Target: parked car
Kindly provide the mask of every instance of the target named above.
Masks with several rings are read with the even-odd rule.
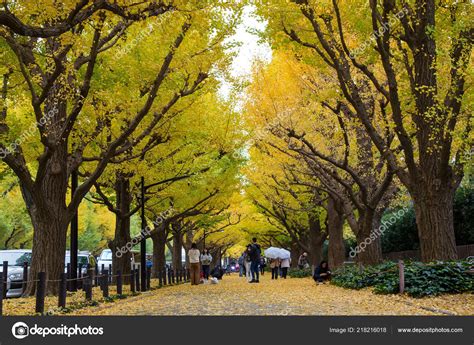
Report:
[[[80,264],[82,264],[82,273],[83,275],[87,274],[88,261],[89,255],[90,253],[86,251],[79,251],[78,254],[78,263],[77,261],[78,269]],[[67,270],[67,264],[71,262],[70,259],[70,251],[68,250],[65,255],[65,273]]]
[[[7,291],[6,295],[8,298],[13,297],[19,297],[22,295],[23,279],[23,266],[24,262],[28,262],[29,266],[31,263],[31,250],[25,249],[21,249],[17,250],[0,250],[0,265],[4,261],[8,261]],[[1,265],[0,270],[3,271],[3,267]]]
[[[112,253],[111,249],[103,249],[97,261],[99,272],[100,273],[102,273],[102,264],[104,267],[104,269],[109,270],[109,265],[112,265]]]

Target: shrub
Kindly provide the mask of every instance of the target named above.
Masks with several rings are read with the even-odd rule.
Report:
[[[465,260],[463,261],[437,262],[425,264],[420,262],[405,262],[405,292],[412,297],[418,297],[431,296],[447,293],[474,292],[474,276],[465,272],[473,265]],[[346,267],[339,270],[333,273],[332,283],[338,286],[355,289],[359,289],[367,287],[373,287],[373,292],[383,294],[391,294],[399,292],[399,282],[398,267],[396,263],[392,262],[386,262],[379,265],[366,267],[361,271],[358,266]]]
[[[312,276],[312,272],[311,268],[306,268],[302,269],[296,268],[290,268],[288,275],[292,278],[301,278],[310,277]]]

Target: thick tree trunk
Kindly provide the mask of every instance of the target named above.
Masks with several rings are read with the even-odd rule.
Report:
[[[29,282],[25,295],[34,295],[36,287],[35,281],[39,272],[46,272],[46,280],[57,280],[64,271],[65,263],[65,256],[67,233],[67,223],[52,214],[48,213],[46,214],[36,214],[32,220],[34,229],[32,255],[31,266],[29,273]],[[56,282],[47,282],[47,294],[57,295],[59,290],[59,284]]]
[[[37,177],[37,182],[35,185],[34,198],[29,194],[24,191],[23,195],[28,208],[34,230],[32,252],[32,262],[29,274],[29,283],[24,295],[33,295],[35,291],[35,284],[32,280],[36,280],[39,272],[46,272],[46,280],[56,280],[60,278],[60,274],[64,271],[66,243],[68,226],[71,216],[67,210],[65,201],[67,190],[67,173],[66,169],[67,149],[67,143],[63,143],[52,152],[41,176]],[[59,289],[57,282],[52,282],[47,284],[47,294],[57,294]]]
[[[109,243],[109,247],[112,251],[112,265],[114,275],[119,269],[124,276],[124,283],[129,284],[129,275],[131,271],[131,261],[132,255],[129,249],[132,246],[130,232],[130,206],[132,199],[130,192],[130,184],[128,179],[117,172],[115,185],[116,201],[116,208],[118,212],[116,214],[116,219],[114,239]]]
[[[112,262],[113,272],[115,275],[117,271],[120,270],[124,276],[124,283],[127,284],[129,283],[129,275],[131,271],[131,260],[132,256],[131,252],[127,248],[127,243],[130,243],[128,246],[130,247],[131,243],[130,231],[130,217],[123,218],[122,219],[120,215],[116,215],[115,236],[113,240],[109,242],[109,247],[112,251]]]
[[[453,220],[453,208],[454,190],[434,190],[433,185],[429,189],[421,185],[419,190],[414,196],[414,206],[421,250],[421,256],[423,261],[428,262],[436,260],[454,260],[458,258],[456,248]]]
[[[153,262],[152,273],[153,277],[158,278],[158,271],[165,269],[166,260],[165,251],[166,245],[167,233],[164,228],[158,231],[153,233],[151,237],[153,244]]]
[[[327,233],[323,231],[320,222],[320,218],[314,214],[310,214],[309,219],[308,245],[309,249],[308,256],[311,264],[313,268],[319,265],[323,258],[323,246],[324,242],[327,237]]]
[[[328,235],[329,239],[328,254],[328,264],[331,269],[334,269],[343,265],[345,258],[345,248],[343,238],[343,226],[344,222],[343,209],[341,202],[329,196],[327,209],[328,215]]]
[[[370,210],[366,210],[365,214],[361,215],[358,221],[358,226],[359,228],[356,234],[357,246],[356,251],[357,255],[356,257],[358,262],[364,265],[372,265],[380,263],[382,261],[381,234],[379,230],[380,220],[380,215],[376,214]]]
[[[173,242],[172,261],[172,265],[174,270],[178,269],[178,270],[182,268],[182,255],[183,241],[182,234],[177,232],[175,232],[173,236]]]
[[[305,250],[301,248],[302,247],[297,244],[298,243],[292,242],[290,249],[291,255],[291,267],[296,267],[300,256]]]

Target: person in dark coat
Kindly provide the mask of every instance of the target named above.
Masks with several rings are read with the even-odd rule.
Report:
[[[328,264],[326,261],[322,261],[318,267],[315,270],[313,277],[314,280],[319,283],[322,283],[327,280],[330,280],[331,275],[331,271],[329,269]]]

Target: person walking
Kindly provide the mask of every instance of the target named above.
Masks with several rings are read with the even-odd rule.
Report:
[[[278,279],[279,269],[280,263],[280,259],[276,258],[275,259],[271,259],[270,264],[270,266],[272,274],[272,280],[274,279]]]
[[[264,275],[264,271],[266,266],[266,261],[264,257],[261,257],[260,262],[260,272],[262,276]]]
[[[288,271],[288,269],[290,266],[290,259],[288,258],[284,259],[282,259],[281,262],[282,278],[285,279],[286,279]]]
[[[244,267],[245,261],[245,252],[239,257],[238,261],[239,267],[239,277],[242,277],[245,273],[245,265]]]
[[[246,251],[244,254],[244,261],[245,275],[248,282],[249,282],[252,280],[251,269],[251,259],[249,253],[251,249],[249,244]]]
[[[249,283],[259,283],[259,269],[261,254],[261,248],[259,244],[258,245],[257,240],[255,237],[252,239],[252,243],[249,247],[250,250],[248,254],[250,255],[251,263],[251,268],[250,266],[251,271],[252,279]]]
[[[204,249],[203,253],[200,257],[203,274],[204,279],[207,280],[209,279],[210,271],[210,265],[212,261],[212,257],[210,254],[208,249]]]
[[[192,243],[191,248],[188,252],[188,254],[190,265],[191,285],[199,285],[200,283],[200,252],[197,248],[197,247],[196,243]]]

